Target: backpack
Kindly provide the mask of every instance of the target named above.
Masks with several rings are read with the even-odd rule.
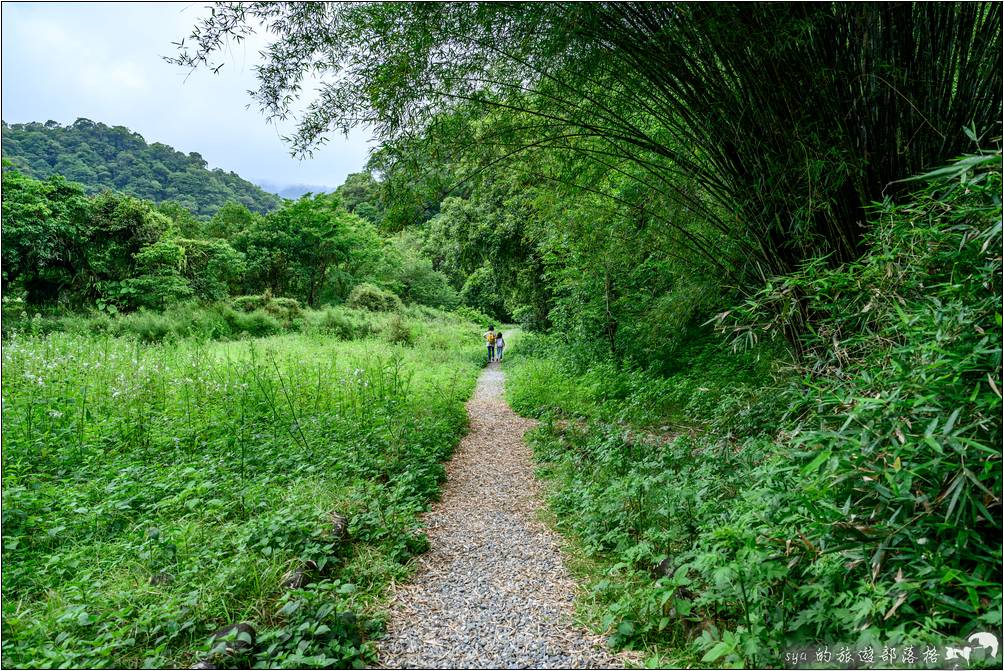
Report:
[[[493,332],[489,332],[487,336],[488,344],[490,345],[494,345],[496,341],[496,334]]]

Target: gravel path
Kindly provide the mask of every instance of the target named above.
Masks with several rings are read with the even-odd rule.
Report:
[[[504,374],[494,362],[482,374],[467,408],[472,427],[447,466],[447,479],[441,500],[423,517],[432,549],[419,559],[419,568],[411,583],[396,587],[386,639],[380,642],[380,664],[387,668],[624,668],[624,660],[604,649],[602,638],[572,624],[573,600],[577,589],[562,561],[558,538],[536,518],[542,502],[530,451],[521,437],[534,423],[515,414],[502,397]]]

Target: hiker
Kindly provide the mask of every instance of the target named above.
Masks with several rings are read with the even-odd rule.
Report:
[[[502,361],[504,346],[505,348],[505,343],[502,332],[500,330],[496,336],[495,346],[496,360],[500,362]]]
[[[484,334],[487,344],[488,363],[494,360],[496,337],[493,325],[490,325],[488,331]]]

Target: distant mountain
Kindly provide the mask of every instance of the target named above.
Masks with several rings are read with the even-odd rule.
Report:
[[[217,169],[209,170],[206,161],[196,152],[185,154],[161,143],[148,144],[142,136],[122,126],[112,127],[80,117],[72,125],[62,126],[56,122],[16,124],[2,122],[2,154],[24,173],[42,180],[53,174],[61,174],[69,180],[84,184],[91,193],[111,189],[158,202],[169,200],[179,203],[198,215],[211,216],[227,201],[239,202],[251,210],[264,213],[280,206],[281,199],[233,173]]]
[[[308,193],[318,194],[325,193],[331,193],[336,191],[337,187],[299,184],[281,185],[271,182],[258,179],[255,183],[265,191],[276,194],[282,197],[295,200]]]

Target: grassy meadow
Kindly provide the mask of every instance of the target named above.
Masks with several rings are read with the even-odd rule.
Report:
[[[228,623],[249,622],[257,629],[257,656],[234,662],[260,666],[360,666],[371,658],[366,639],[380,628],[378,600],[390,581],[405,575],[405,561],[426,547],[415,517],[437,493],[445,460],[467,426],[463,407],[483,360],[478,327],[429,310],[424,317],[386,326],[375,334],[349,341],[310,331],[226,342],[202,338],[168,338],[161,342],[86,333],[10,334],[3,346],[3,665],[22,667],[166,667],[192,664],[208,649],[211,632]],[[317,562],[308,585],[283,590],[283,576],[307,561]],[[349,520],[347,541],[333,529],[333,512]]]

